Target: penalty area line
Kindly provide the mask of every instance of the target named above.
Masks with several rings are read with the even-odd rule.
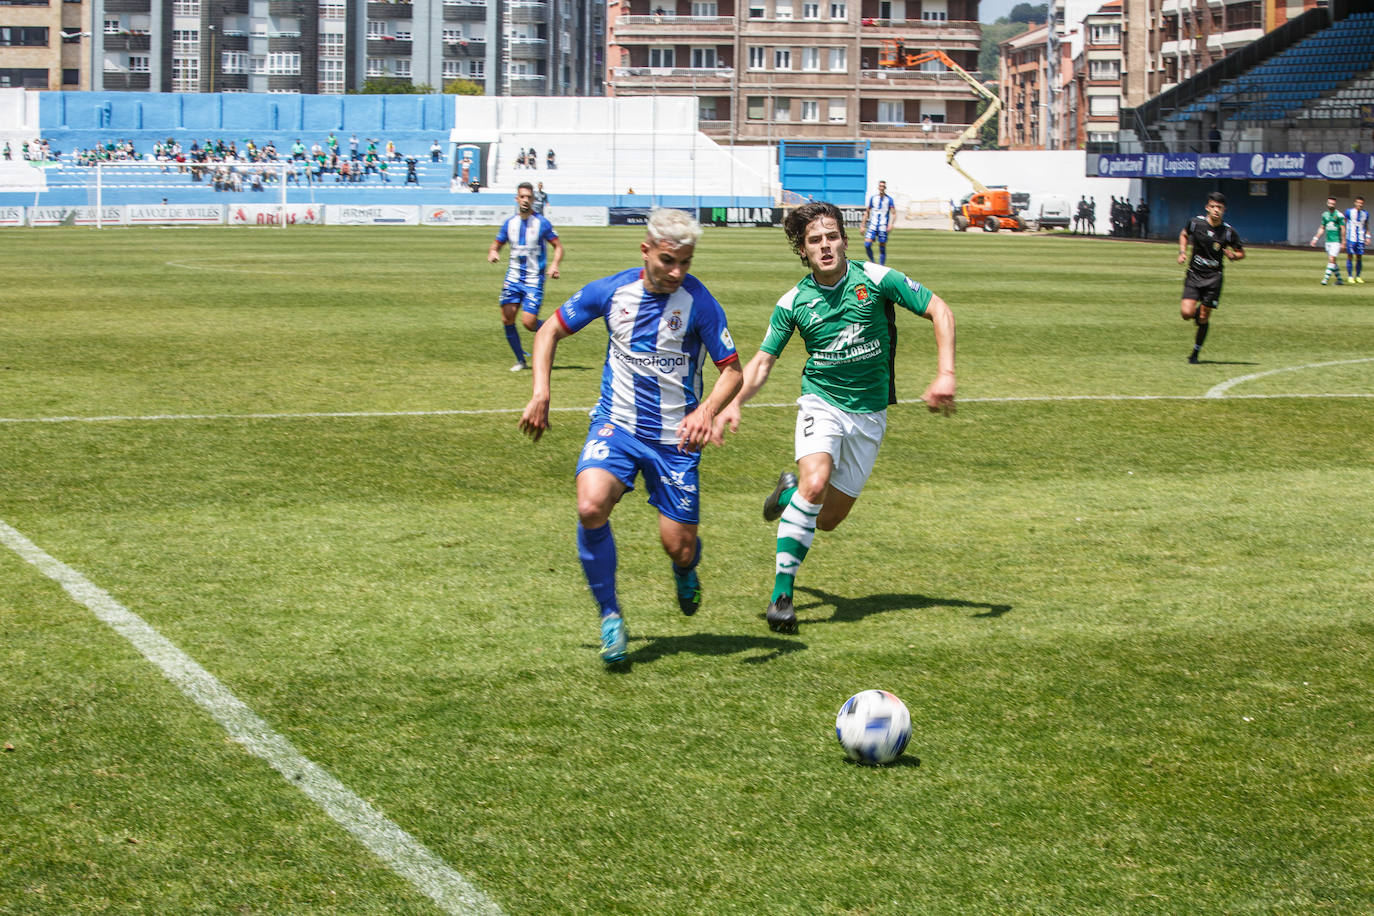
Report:
[[[450,417],[496,415],[519,415],[524,408],[489,408],[396,411],[272,412],[232,414],[226,413],[27,417],[0,417],[0,424],[39,424],[198,421],[227,421],[398,418]],[[1287,393],[1226,395],[1215,388],[1203,395],[1041,395],[958,398],[955,404],[1043,403],[1085,401],[1110,402],[1119,401],[1182,401],[1264,399],[1349,399],[1374,398],[1374,393]],[[748,403],[746,409],[774,409],[795,407],[795,401],[771,403]],[[550,413],[591,413],[592,406],[550,407]],[[1310,367],[1296,367],[1235,379],[1235,383],[1264,375]],[[898,405],[923,404],[920,398],[898,399]],[[1318,365],[1334,365],[1368,360],[1352,360]]]
[[[187,697],[212,716],[247,751],[265,761],[392,869],[448,913],[458,916],[502,916],[500,907],[408,833],[303,754],[198,663],[141,618],[73,568],[48,554],[6,522],[0,519],[0,542],[64,590],[132,645]]]

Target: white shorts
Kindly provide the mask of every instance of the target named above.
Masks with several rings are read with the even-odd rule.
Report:
[[[1341,242],[1325,242],[1325,248],[1326,252],[1329,257],[1334,258],[1338,257],[1341,252],[1342,244]]]
[[[868,413],[851,413],[838,408],[816,395],[805,394],[796,401],[799,408],[795,434],[795,460],[816,453],[829,453],[834,464],[829,484],[852,498],[858,498],[873,468],[886,428],[886,410]]]

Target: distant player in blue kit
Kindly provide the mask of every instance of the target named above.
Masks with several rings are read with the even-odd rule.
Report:
[[[600,394],[576,468],[578,554],[590,589],[601,613],[601,658],[608,666],[626,660],[628,637],[616,591],[617,552],[609,521],[613,508],[642,473],[649,503],[658,510],[660,542],[671,560],[680,611],[689,616],[697,612],[702,594],[696,569],[701,557],[699,469],[700,449],[711,439],[714,417],[736,395],[743,377],[723,308],[698,279],[687,273],[702,231],[699,223],[681,210],[658,209],[651,212],[641,250],[643,265],[589,283],[560,307],[534,338],[533,393],[520,418],[520,429],[537,442],[549,425],[551,368],[558,342],[601,318],[609,336]],[[702,401],[702,370],[707,358],[721,371],[708,397]]]
[[[895,202],[886,192],[886,181],[878,181],[877,193],[868,199],[865,214],[865,248],[867,260],[873,261],[872,243],[877,240],[879,246],[879,264],[885,264],[888,233],[895,223]]]
[[[554,280],[560,277],[559,268],[563,255],[563,247],[551,223],[533,211],[535,192],[530,182],[523,182],[517,187],[516,201],[519,213],[502,222],[488,252],[488,262],[498,263],[502,246],[510,244],[509,263],[500,295],[499,303],[506,337],[517,360],[510,371],[520,371],[527,368],[526,357],[515,323],[517,311],[521,312],[521,320],[527,330],[535,332],[542,326],[537,316],[542,306],[545,273]],[[553,262],[548,264],[546,246],[553,248]]]
[[[1364,208],[1365,201],[1363,197],[1355,197],[1353,206],[1345,211],[1345,245],[1347,257],[1347,274],[1350,282],[1363,285],[1362,272],[1362,258],[1369,235],[1369,212]]]

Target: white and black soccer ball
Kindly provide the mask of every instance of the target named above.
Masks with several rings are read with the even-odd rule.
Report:
[[[855,694],[842,705],[836,717],[836,732],[839,743],[851,759],[866,764],[887,764],[897,759],[907,746],[911,733],[910,715],[904,703],[895,695],[885,690],[871,689]]]

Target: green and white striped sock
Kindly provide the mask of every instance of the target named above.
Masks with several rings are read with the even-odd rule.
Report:
[[[807,554],[815,534],[817,517],[822,505],[809,502],[794,492],[779,521],[776,555],[776,568],[775,583],[771,600],[792,595],[796,573]]]

